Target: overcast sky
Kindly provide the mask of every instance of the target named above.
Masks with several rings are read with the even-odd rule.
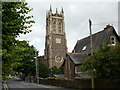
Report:
[[[31,28],[33,31],[30,33],[25,35],[21,35],[20,40],[26,40],[30,42],[30,45],[34,45],[37,49],[39,51],[39,55],[44,55],[45,42],[46,26],[46,11],[49,10],[51,4],[53,13],[55,13],[56,9],[57,8],[59,12],[61,11],[61,7],[63,7],[65,15],[64,22],[65,20],[65,27],[67,42],[68,52],[71,52],[75,45],[77,41],[89,35],[89,31],[88,24],[89,19],[93,20],[92,21],[92,33],[95,33],[102,30],[108,24],[112,24],[118,33],[118,0],[109,0],[109,2],[105,0],[104,1],[96,0],[92,1],[94,0],[88,2],[88,0],[81,2],[81,0],[76,0],[78,1],[72,0],[73,1],[68,0],[65,2],[62,0],[57,0],[50,2],[50,0],[45,0],[44,2],[40,0],[34,0],[34,2],[30,2],[30,0],[25,0],[28,2],[28,6],[31,8],[33,8],[33,11],[29,14],[34,16],[35,23]]]

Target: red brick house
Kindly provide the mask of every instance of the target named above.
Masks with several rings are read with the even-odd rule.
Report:
[[[78,40],[72,52],[73,53],[68,53],[66,54],[65,67],[65,77],[68,79],[74,79],[76,77],[82,77],[77,73],[80,73],[80,64],[81,66],[84,62],[86,58],[87,59],[90,55],[91,50],[90,49],[90,36],[89,36],[87,37],[86,37],[80,40]],[[92,35],[93,49],[94,54],[97,50],[99,50],[101,45],[115,46],[116,43],[120,41],[120,39],[115,30],[113,26],[108,25],[104,28],[105,29]]]

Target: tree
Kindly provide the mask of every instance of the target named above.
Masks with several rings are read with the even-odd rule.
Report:
[[[3,67],[2,69],[3,75],[8,75],[12,73],[13,73],[11,69],[13,69],[13,63],[17,61],[20,61],[20,56],[16,54],[16,50],[18,52],[20,51],[21,53],[21,51],[18,45],[19,45],[19,41],[15,39],[17,38],[15,37],[17,37],[21,34],[25,34],[30,32],[32,31],[28,29],[33,25],[31,24],[35,22],[32,20],[31,20],[33,16],[26,15],[33,9],[29,9],[27,5],[27,3],[23,2],[2,2],[2,63]]]
[[[44,78],[49,77],[50,73],[50,71],[48,67],[42,62],[40,60],[39,65],[39,77],[40,77]]]
[[[54,76],[56,74],[63,74],[64,72],[63,67],[59,68],[59,69],[55,66],[51,68],[50,71],[50,76]]]
[[[35,48],[33,46],[29,46],[29,43],[26,41],[17,41],[18,43],[14,48],[12,52],[12,55],[14,55],[14,60],[10,60],[9,62],[9,68],[8,65],[7,67],[8,63],[4,63],[3,66],[4,64],[3,69],[4,71],[3,76],[4,74],[4,73],[9,75],[10,74],[16,74],[17,71],[17,75],[18,74],[22,73],[21,77],[24,78],[28,76],[35,76],[35,57],[34,59],[35,55]]]
[[[89,58],[85,60],[84,64],[81,66],[81,70],[84,71],[90,71],[94,69],[96,70],[96,77],[99,78],[113,78],[111,79],[116,78],[120,78],[119,76],[120,74],[120,44],[115,45],[117,46],[109,47],[110,46],[101,47],[101,48],[98,52],[94,53],[94,55],[89,57]]]
[[[18,47],[16,51],[14,51],[18,56],[19,54],[19,60],[17,60],[12,64],[13,66],[13,70],[19,73],[21,73],[25,75],[23,77],[31,76],[35,76],[35,57],[34,59],[35,55],[35,48],[33,46],[29,46],[29,43],[25,41],[19,41],[19,45],[16,46]],[[18,49],[19,47],[19,51]]]

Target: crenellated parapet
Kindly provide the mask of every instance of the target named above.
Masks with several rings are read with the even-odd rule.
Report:
[[[59,13],[56,7],[56,12],[54,13],[52,12],[52,8],[51,5],[49,11],[46,11],[46,17],[54,16],[63,17],[64,17],[64,12],[63,7],[62,7],[60,12]]]

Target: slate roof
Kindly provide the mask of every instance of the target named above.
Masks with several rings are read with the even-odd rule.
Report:
[[[92,35],[93,49],[93,51],[97,51],[100,47],[101,44],[105,45],[109,43],[108,42],[110,41],[110,36],[115,35],[116,35],[117,39],[119,39],[119,37],[116,32],[114,28],[111,26],[106,26],[108,27],[104,28],[105,29]],[[76,45],[75,46],[73,51],[71,52],[80,53],[90,53],[90,36],[89,36],[87,37],[86,37],[80,40],[78,40]],[[84,51],[83,48],[86,47],[86,48]]]
[[[109,43],[110,39],[110,35],[111,36],[115,35],[117,38],[119,42],[120,40],[120,39],[115,30],[112,26],[108,25],[107,24],[106,28],[103,28],[105,29],[92,35],[93,49],[94,52],[98,50],[99,50],[101,44],[105,44],[104,45]],[[74,48],[72,52],[77,53],[90,53],[90,36],[84,38],[82,39],[77,41],[77,43]],[[86,58],[88,58],[89,55],[85,54],[84,55],[74,54],[68,54],[72,60],[75,64],[82,64]]]
[[[84,61],[88,56],[87,54],[68,54],[70,58],[71,58],[75,65],[76,64],[82,64]]]

